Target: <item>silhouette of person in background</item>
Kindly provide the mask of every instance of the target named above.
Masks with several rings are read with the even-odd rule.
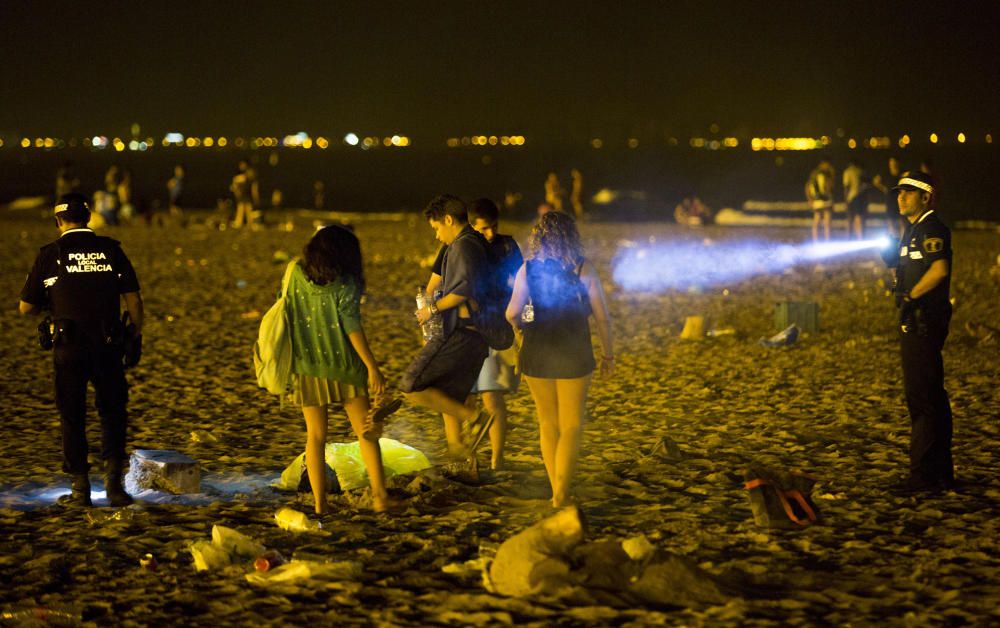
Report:
[[[544,186],[545,190],[545,202],[557,211],[564,211],[563,202],[565,191],[560,182],[555,172],[549,172]]]
[[[66,160],[63,164],[57,171],[55,187],[55,199],[59,199],[63,196],[77,191],[80,182],[73,172],[73,162]]]
[[[869,186],[864,171],[853,158],[849,162],[842,175],[842,182],[847,210],[847,234],[849,238],[853,237],[860,240],[864,237],[864,225],[868,202],[868,196],[867,191]]]
[[[902,234],[904,228],[899,209],[897,193],[890,189],[899,179],[902,173],[900,162],[896,157],[889,157],[887,164],[887,172],[886,176],[879,175],[879,180],[876,184],[881,192],[885,195],[886,213],[886,226],[891,238],[896,239]]]
[[[236,211],[233,226],[237,228],[251,225],[254,219],[253,214],[259,202],[259,186],[255,172],[245,159],[239,162],[237,174],[233,177],[230,188],[233,193]]]
[[[577,220],[582,219],[584,214],[583,197],[583,180],[582,173],[574,167],[571,171],[572,184],[570,198],[572,207]]]
[[[184,190],[185,170],[183,165],[179,164],[174,166],[173,175],[167,183],[169,212],[172,218],[179,220],[182,219],[183,213],[181,206]]]
[[[706,205],[695,195],[688,195],[675,207],[674,216],[677,224],[687,226],[699,226],[711,224],[713,220],[713,215],[711,209]]]
[[[133,202],[133,189],[132,172],[128,167],[121,170],[121,176],[117,185],[116,192],[118,199],[120,216],[127,221],[131,221],[135,214],[135,208]]]
[[[325,208],[325,185],[323,181],[318,180],[313,183],[313,200],[314,208],[321,211]]]
[[[829,242],[834,199],[833,194],[835,172],[831,163],[828,159],[824,158],[810,174],[805,186],[805,194],[810,207],[813,213],[812,232],[813,241],[819,241],[819,225],[823,224],[823,239]]]

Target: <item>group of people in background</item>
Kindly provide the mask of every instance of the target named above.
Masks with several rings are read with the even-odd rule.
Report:
[[[887,162],[886,174],[869,172],[855,159],[850,159],[838,182],[836,170],[828,158],[821,159],[818,165],[810,172],[805,185],[805,196],[812,214],[812,237],[814,241],[830,240],[832,217],[835,203],[838,197],[845,203],[848,238],[861,239],[865,237],[866,223],[871,205],[884,203],[886,228],[890,236],[897,239],[905,227],[901,220],[896,194],[891,189],[899,179],[903,170],[897,157],[890,157]],[[918,169],[925,174],[931,174],[930,164],[924,160]]]

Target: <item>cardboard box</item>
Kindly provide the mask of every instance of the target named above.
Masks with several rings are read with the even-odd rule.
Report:
[[[803,332],[815,333],[819,331],[819,304],[810,302],[781,302],[776,304],[775,311],[775,330],[780,331],[794,324]]]

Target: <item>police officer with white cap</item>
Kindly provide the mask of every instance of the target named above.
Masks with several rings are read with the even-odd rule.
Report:
[[[951,448],[952,440],[952,413],[949,398],[944,386],[942,351],[948,333],[952,309],[949,298],[952,258],[951,233],[935,212],[935,187],[930,175],[917,171],[903,173],[893,190],[897,194],[900,214],[907,223],[899,243],[898,255],[895,261],[896,272],[895,295],[900,314],[900,342],[905,394],[911,421],[910,462],[909,476],[899,488],[907,493],[946,490],[955,486]]]
[[[132,497],[122,488],[121,479],[125,458],[128,391],[124,369],[137,363],[140,355],[143,306],[137,278],[131,263],[115,240],[97,235],[87,227],[90,219],[90,208],[86,198],[78,194],[67,194],[60,198],[55,208],[55,220],[61,236],[41,249],[22,289],[19,306],[20,314],[36,314],[48,309],[52,326],[40,327],[40,332],[52,329],[56,401],[61,418],[64,463],[62,469],[72,475],[72,491],[68,502],[91,507],[86,420],[86,393],[88,380],[93,384],[102,428],[102,458],[105,462],[105,486],[108,498],[113,507],[132,504]],[[120,303],[123,296],[129,321],[120,318]]]

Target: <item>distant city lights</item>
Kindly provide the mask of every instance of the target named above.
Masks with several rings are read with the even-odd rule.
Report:
[[[48,136],[21,137],[14,135],[0,136],[0,148],[56,150],[81,146],[95,150],[136,151],[142,152],[158,148],[215,149],[233,148],[240,149],[330,149],[331,141],[326,137],[313,137],[304,131],[281,136],[228,137],[219,135],[194,136],[175,131],[166,133],[159,140],[139,135],[140,127],[133,125],[131,136],[110,137],[103,135],[64,139]],[[779,137],[693,136],[686,138],[664,135],[659,138],[659,146],[688,147],[695,150],[729,150],[747,147],[754,152],[820,150],[831,145],[831,136],[809,137]],[[888,150],[896,147],[903,149],[911,147],[914,135],[907,133],[898,136],[878,135],[850,135],[841,128],[834,135],[837,145],[852,150]],[[448,148],[509,148],[525,146],[526,138],[522,135],[475,134],[447,137],[444,141]],[[399,133],[361,136],[353,131],[342,135],[342,145],[367,150],[410,147],[413,143],[412,137]],[[993,144],[993,133],[950,131],[945,133],[929,132],[925,145],[965,145],[978,143]],[[642,137],[627,136],[616,138],[593,137],[586,141],[592,149],[602,149],[608,146],[632,149],[657,145],[657,141]],[[712,134],[717,132],[718,125],[711,125]]]
[[[456,148],[464,146],[521,146],[525,144],[525,137],[518,135],[507,136],[485,135],[472,135],[474,136],[452,137],[448,138],[445,143],[450,148]]]

